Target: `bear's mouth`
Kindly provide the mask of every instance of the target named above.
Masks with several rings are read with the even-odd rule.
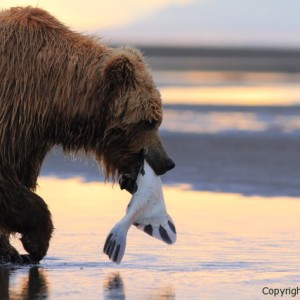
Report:
[[[132,194],[137,191],[138,187],[136,183],[137,177],[143,165],[144,159],[145,159],[148,152],[148,148],[143,148],[136,154],[135,155],[133,162],[129,171],[122,172],[120,177],[119,178],[119,183],[120,187],[122,190],[124,189],[128,191],[128,192]]]
[[[124,172],[120,172],[119,182],[120,188],[126,190],[132,194],[137,191],[138,187],[136,183],[137,177],[144,162],[145,158],[158,177],[164,174],[175,167],[173,160],[168,157],[163,160],[158,159],[157,156],[151,155],[148,150],[148,148],[142,148],[139,153],[135,154],[132,162],[130,165],[131,166],[129,170],[128,169]]]
[[[125,173],[120,176],[119,181],[120,188],[123,190],[124,189],[128,191],[128,192],[132,194],[137,191],[138,187],[136,183],[137,176],[133,176],[130,174],[129,173]]]

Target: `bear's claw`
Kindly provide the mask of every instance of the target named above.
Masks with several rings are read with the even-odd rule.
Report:
[[[34,260],[30,257],[31,256],[26,254],[20,255],[12,246],[11,249],[7,250],[0,249],[0,265],[3,264],[9,263],[21,265],[24,264],[37,264],[38,262]]]

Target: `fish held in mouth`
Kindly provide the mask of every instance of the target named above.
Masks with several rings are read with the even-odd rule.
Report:
[[[104,253],[108,255],[109,259],[118,264],[120,263],[125,253],[127,234],[130,227],[134,225],[139,229],[151,236],[168,244],[173,244],[176,240],[176,229],[172,218],[168,215],[163,195],[162,186],[160,176],[157,176],[145,159],[137,178],[137,191],[133,194],[126,211],[126,215],[115,225],[108,235],[103,249]]]

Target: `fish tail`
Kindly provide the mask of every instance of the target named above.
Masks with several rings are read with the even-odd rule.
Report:
[[[168,244],[174,244],[176,241],[176,229],[174,223],[172,219],[168,214],[165,221],[160,224],[155,224],[151,223],[147,224],[135,223],[134,225],[139,229],[143,231],[149,235],[162,241]]]
[[[118,222],[113,228],[110,232],[107,237],[104,245],[103,252],[107,255],[108,255],[109,259],[118,264],[120,264],[121,261],[124,255],[126,246],[126,240],[128,229],[128,227],[123,225],[122,222]]]

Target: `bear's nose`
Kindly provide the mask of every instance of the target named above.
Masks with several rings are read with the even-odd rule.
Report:
[[[166,167],[167,171],[168,171],[174,168],[175,166],[175,164],[173,160],[172,159],[168,159],[166,165]]]

